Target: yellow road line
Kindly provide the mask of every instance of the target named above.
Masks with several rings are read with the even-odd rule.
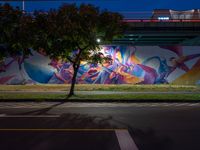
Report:
[[[58,129],[48,128],[50,129],[46,128],[42,129],[33,128],[27,129],[29,128],[20,128],[22,129],[18,128],[20,129],[14,128],[7,128],[3,129],[4,128],[0,129],[0,131],[109,131],[124,130],[128,130],[126,129],[68,129],[62,128],[63,129]]]

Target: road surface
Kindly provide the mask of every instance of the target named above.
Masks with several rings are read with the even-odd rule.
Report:
[[[43,147],[43,148],[53,141],[55,142],[53,146],[58,145],[64,149],[92,149],[96,145],[95,149],[109,149],[114,150],[123,149],[122,143],[130,140],[132,145],[132,149],[147,150],[200,150],[200,103],[76,103],[42,102],[36,103],[32,102],[20,103],[2,103],[0,105],[0,135],[1,147],[10,145],[19,144],[19,141],[26,141],[24,146],[31,145],[31,150],[34,150]],[[121,141],[120,136],[128,139],[128,140]],[[118,131],[125,131],[121,133],[117,136]],[[87,143],[89,143],[91,147],[89,148]],[[131,138],[127,138],[130,134]]]

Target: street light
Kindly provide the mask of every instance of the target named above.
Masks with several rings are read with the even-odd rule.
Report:
[[[23,0],[22,3],[22,12],[25,13],[25,1]]]
[[[99,38],[98,37],[96,41],[99,43],[101,42],[101,39]]]

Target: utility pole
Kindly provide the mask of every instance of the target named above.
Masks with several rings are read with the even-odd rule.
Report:
[[[25,1],[23,0],[22,3],[22,10],[24,14],[25,11]]]

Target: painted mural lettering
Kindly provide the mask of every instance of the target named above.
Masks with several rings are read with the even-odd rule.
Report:
[[[170,83],[179,84],[200,84],[200,47],[191,46],[135,46],[102,46],[102,55],[106,56],[110,58],[102,64],[89,64],[86,62],[82,62],[78,72],[77,83],[82,84],[166,84]],[[0,84],[35,84],[39,83],[48,84],[68,84],[71,82],[73,71],[71,64],[69,62],[65,62],[61,60],[50,59],[41,51],[37,52],[32,50],[32,56],[25,56],[21,54],[6,58],[0,63]]]

